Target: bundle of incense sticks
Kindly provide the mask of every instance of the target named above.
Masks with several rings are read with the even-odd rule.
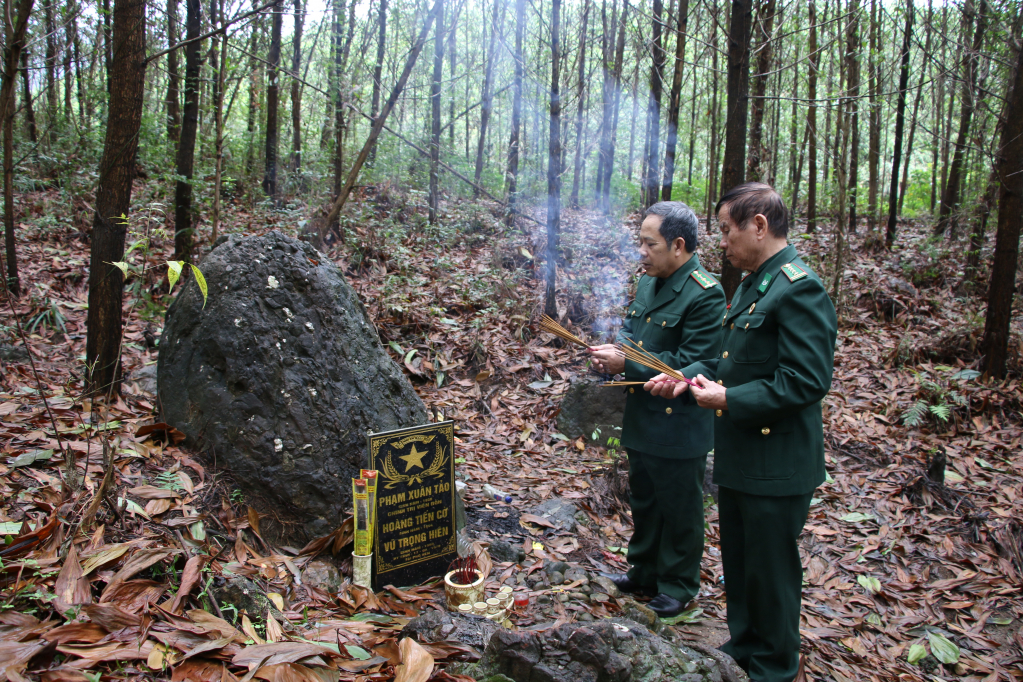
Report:
[[[564,340],[586,348],[590,348],[590,345],[570,332],[553,319],[545,314],[538,323],[541,330],[552,334]]]
[[[360,478],[366,481],[366,486],[368,513],[368,527],[370,530],[370,550],[372,551],[373,540],[376,516],[378,470],[360,469]]]
[[[642,385],[646,383],[645,381],[609,381],[601,384],[599,385],[601,386],[607,387],[612,386],[629,386]]]
[[[476,558],[473,554],[468,556],[456,558],[449,566],[449,570],[455,573],[450,577],[453,583],[463,585],[471,585],[477,578],[477,572],[478,568]]]
[[[372,550],[372,527],[370,522],[371,518],[369,509],[366,479],[352,479],[353,489],[354,533],[354,554],[361,556],[368,556]]]
[[[620,351],[626,358],[646,367],[659,371],[678,381],[682,381],[692,386],[699,386],[695,382],[685,377],[677,370],[673,369],[654,355],[644,350],[637,344],[630,339],[626,338],[627,345],[619,346]]]

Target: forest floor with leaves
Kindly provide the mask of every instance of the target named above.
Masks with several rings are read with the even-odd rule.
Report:
[[[345,527],[302,548],[269,546],[259,535],[259,514],[245,503],[245,493],[159,424],[151,384],[166,297],[162,266],[173,246],[158,206],[131,217],[134,235],[151,228],[151,243],[132,257],[151,266],[125,298],[125,393],[111,404],[81,399],[86,333],[88,246],[75,232],[81,217],[53,191],[22,196],[18,246],[25,294],[14,304],[29,346],[24,345],[5,300],[0,331],[0,561],[0,680],[174,679],[181,680],[467,679],[447,672],[444,664],[474,655],[457,642],[417,643],[398,634],[406,622],[440,598],[437,583],[374,593],[348,584],[336,593],[300,581],[313,559],[347,543]],[[892,253],[862,250],[862,235],[853,235],[841,282],[839,341],[833,389],[824,404],[829,479],[816,494],[801,543],[806,567],[801,630],[809,680],[1023,680],[1023,472],[1018,327],[1014,330],[1015,372],[1005,381],[987,380],[974,371],[985,306],[963,284],[960,249],[928,243],[926,226],[906,223]],[[587,519],[571,534],[523,520],[524,571],[534,573],[551,560],[575,561],[588,568],[623,570],[631,523],[626,507],[603,493],[620,465],[601,438],[569,439],[557,431],[558,402],[571,381],[590,372],[581,353],[538,333],[544,230],[523,219],[520,230],[502,230],[490,206],[449,202],[437,226],[426,226],[421,196],[385,187],[364,196],[342,217],[349,244],[329,251],[363,299],[384,341],[436,419],[455,419],[460,473],[468,480],[467,506],[486,510],[485,482],[509,492],[517,513],[554,496],[573,501]],[[562,223],[561,320],[595,342],[612,333],[635,270],[632,242],[635,219],[611,226],[589,212],[568,211]],[[718,645],[726,638],[716,506],[708,499],[703,588],[693,608],[675,625],[683,637]],[[228,209],[226,231],[255,235],[273,228],[296,236],[299,214],[234,207]],[[212,596],[223,575],[247,576],[269,596],[268,613],[239,613]],[[791,240],[827,282],[833,277],[831,233],[800,235],[796,225]],[[618,604],[613,599],[558,608],[559,621],[613,614]],[[110,495],[91,505],[105,471],[104,452],[113,463]],[[516,574],[512,563],[496,564],[492,581]],[[60,456],[61,445],[75,456],[71,465]]]

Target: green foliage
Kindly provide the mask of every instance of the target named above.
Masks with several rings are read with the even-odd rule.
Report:
[[[964,414],[969,411],[969,400],[955,388],[955,381],[973,379],[977,374],[967,373],[966,369],[946,378],[930,379],[924,372],[914,371],[913,374],[918,383],[917,398],[903,414],[903,421],[907,426],[916,427],[931,423],[937,426],[945,426],[960,412]],[[938,370],[951,370],[951,368],[939,365]]]

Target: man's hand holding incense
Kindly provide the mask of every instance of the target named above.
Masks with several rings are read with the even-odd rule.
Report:
[[[676,379],[666,374],[662,373],[654,377],[644,384],[643,389],[651,393],[652,395],[671,399],[679,396],[686,391],[690,387],[684,382]]]
[[[724,410],[728,409],[725,387],[699,374],[694,381],[699,385],[691,387],[694,396],[699,406],[703,408],[718,410]]]
[[[587,352],[591,355],[594,365],[599,371],[612,375],[619,374],[625,371],[625,357],[615,344],[605,344],[603,345],[588,347]]]

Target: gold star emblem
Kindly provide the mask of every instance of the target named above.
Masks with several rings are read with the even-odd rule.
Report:
[[[401,456],[399,457],[406,462],[406,467],[405,472],[408,472],[413,466],[421,468],[424,468],[422,460],[429,452],[418,452],[416,449],[415,444],[413,444],[410,454]]]

